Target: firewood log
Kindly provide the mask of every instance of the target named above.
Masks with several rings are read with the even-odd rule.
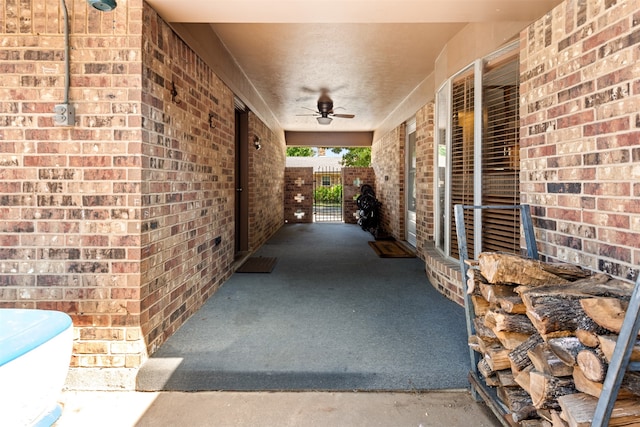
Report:
[[[558,402],[562,410],[563,416],[565,416],[570,427],[590,427],[598,400],[594,397],[583,393],[577,393],[559,397]],[[609,423],[609,427],[624,426],[636,426],[640,425],[640,405],[636,399],[618,399],[615,403]]]
[[[589,380],[585,377],[580,367],[574,367],[573,377],[576,389],[580,392],[599,398],[602,392],[603,387],[603,383]],[[626,375],[618,394],[618,398],[629,398],[635,396],[632,392],[625,388]]]
[[[514,380],[518,385],[529,393],[530,393],[530,374],[534,369],[532,365],[530,365],[520,371],[516,373],[512,371],[514,375]]]
[[[522,301],[521,297],[515,293],[515,295],[509,296],[497,297],[496,301],[498,305],[504,312],[512,314],[526,314],[526,307]]]
[[[474,351],[480,353],[482,353],[478,340],[478,338],[476,335],[472,335],[468,337],[468,346]]]
[[[498,284],[511,284],[532,286],[536,286],[553,283],[567,283],[568,281],[552,273],[545,271],[541,266],[541,262],[536,260],[526,259],[516,255],[500,253],[484,252],[478,255],[478,262],[481,274],[487,279],[489,283]]]
[[[484,316],[489,309],[490,309],[491,305],[482,295],[471,295],[471,301],[473,305],[474,311],[477,316]]]
[[[524,342],[530,337],[530,334],[516,332],[496,331],[494,333],[499,341],[505,349],[512,350],[516,348]]]
[[[592,273],[583,269],[577,265],[565,263],[543,262],[541,265],[542,269],[548,272],[571,281],[586,278],[592,275]]]
[[[585,317],[579,317],[577,320],[577,327],[574,331],[574,334],[580,333],[584,335],[591,334],[595,336],[607,334],[608,330],[599,325],[590,317],[585,315]]]
[[[497,375],[492,375],[492,376],[485,378],[485,384],[491,387],[498,387],[501,385]]]
[[[493,371],[497,371],[505,369],[509,369],[511,365],[508,357],[509,351],[500,345],[498,344],[493,344],[486,349],[484,357]]]
[[[519,426],[520,427],[552,427],[550,423],[549,423],[545,420],[541,419],[537,418],[539,419],[527,419],[520,421]]]
[[[490,367],[485,359],[480,359],[477,365],[478,371],[483,377],[485,382],[488,386],[495,387],[500,386],[500,383],[496,374]]]
[[[610,363],[617,341],[618,337],[617,335],[599,335],[598,338],[600,344],[600,348],[602,351],[608,363]],[[635,362],[640,362],[640,340],[635,342],[635,344],[630,357],[630,361]]]
[[[573,373],[573,368],[561,361],[551,350],[548,343],[542,343],[528,351],[528,355],[535,369],[540,372],[559,377],[571,376]]]
[[[508,407],[512,414],[515,413],[519,413],[518,417],[522,417],[526,413],[530,413],[531,409],[533,406],[530,395],[524,390],[518,387],[498,387],[497,392],[498,398]]]
[[[543,335],[559,331],[572,331],[577,329],[577,321],[576,316],[585,315],[580,308],[579,302],[567,295],[541,293],[543,294],[532,293],[535,289],[522,295],[522,298],[527,308],[527,315],[539,333]]]
[[[629,302],[635,286],[633,283],[628,282],[621,279],[615,279],[603,273],[600,273],[590,277],[572,283],[577,284],[581,287],[586,287],[587,289],[585,293],[598,297],[608,297],[620,299]],[[594,279],[596,285],[594,287]]]
[[[586,314],[599,325],[607,330],[617,333],[619,333],[622,326],[628,305],[628,302],[617,298],[605,298],[591,298],[581,300],[581,305]]]
[[[473,320],[475,331],[477,336],[483,339],[492,339],[493,341],[497,341],[497,338],[493,331],[484,324],[484,316],[476,316]]]
[[[492,284],[485,283],[481,283],[477,285],[479,290],[481,294],[489,303],[497,305],[500,298],[518,296],[515,291],[515,286]]]
[[[576,393],[574,382],[572,377],[556,377],[533,370],[530,374],[530,391],[532,402],[536,408],[549,409],[558,409],[559,406],[557,401],[558,397],[568,394]]]
[[[629,300],[634,289],[634,285],[618,279],[613,279],[609,276],[603,273],[598,273],[584,279],[580,279],[575,281],[557,285],[553,284],[536,287],[521,286],[514,288],[519,295],[523,292],[536,290],[540,293],[548,293],[563,292],[580,296],[584,298],[585,294],[588,297],[613,297],[627,301]]]
[[[500,384],[500,386],[505,387],[519,387],[518,383],[515,381],[515,377],[510,369],[498,371],[497,370],[496,375]]]
[[[603,277],[595,274],[593,277],[562,285],[548,285],[531,288],[516,288],[527,308],[527,315],[540,333],[544,335],[559,331],[574,331],[578,329],[595,332],[601,334],[603,328],[587,315],[582,308],[580,300],[597,296],[614,296],[629,299],[633,289],[625,285],[620,285],[618,280],[608,280],[602,283]]]
[[[562,420],[561,414],[559,411],[553,410],[549,412],[551,412],[551,417],[552,427],[569,427],[568,423],[563,419]]]
[[[576,360],[577,364],[580,368],[585,377],[591,381],[600,382],[604,381],[608,366],[605,357],[599,349],[592,349],[590,348],[581,350],[577,355]]]
[[[564,331],[560,330],[562,331],[558,331],[542,334],[540,334],[544,341],[548,342],[552,339],[562,338],[569,337],[575,337],[575,333],[572,331]]]
[[[637,399],[640,395],[640,372],[631,371],[627,371],[624,376],[621,386],[624,390],[632,394]]]
[[[479,270],[475,268],[467,269],[467,294],[471,295],[472,294],[479,294],[479,284],[483,283],[487,283],[487,280],[480,274]]]
[[[565,337],[561,338],[555,338],[548,341],[551,350],[561,361],[570,366],[574,366],[577,364],[576,357],[580,351],[586,348],[576,337]]]
[[[599,342],[598,335],[595,331],[589,331],[581,329],[577,329],[575,332],[575,335],[583,345],[594,348],[599,346]]]
[[[487,361],[483,358],[481,359],[480,359],[477,365],[478,371],[484,378],[488,378],[494,375],[495,371],[490,367]]]
[[[520,371],[527,367],[527,366],[531,365],[531,361],[528,356],[528,351],[543,342],[543,341],[539,334],[533,334],[529,339],[513,350],[509,354],[509,358],[511,362],[512,370]]]
[[[592,381],[586,378],[583,373],[579,366],[574,366],[573,376],[574,382],[576,389],[580,392],[588,394],[595,397],[599,397],[602,391],[603,384],[599,382]]]
[[[499,331],[517,332],[531,335],[538,332],[526,315],[518,314],[509,314],[493,310],[489,310],[485,315],[485,325],[486,325],[494,330],[494,332]]]
[[[468,265],[469,267],[473,268],[477,268],[478,266],[478,261],[476,260],[471,259],[467,259],[463,261],[465,262],[464,263]]]
[[[551,423],[552,422],[551,413],[552,410],[546,409],[537,409],[537,413],[540,418],[545,420]]]
[[[513,421],[519,424],[520,427],[539,427],[541,422],[538,416],[536,407],[530,404],[530,406],[526,406],[517,411],[512,411],[511,414]]]
[[[499,341],[496,339],[487,337],[483,337],[476,335],[475,338],[474,342],[478,345],[479,351],[479,352],[483,354],[487,352],[488,348],[489,348],[493,345],[500,345]]]

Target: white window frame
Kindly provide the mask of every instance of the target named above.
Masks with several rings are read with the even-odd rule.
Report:
[[[451,255],[451,240],[456,231],[451,229],[451,215],[453,215],[451,203],[452,143],[452,120],[450,112],[452,104],[452,84],[459,76],[473,69],[474,79],[474,205],[482,205],[482,199],[482,109],[483,101],[482,92],[484,64],[494,58],[519,49],[519,42],[515,41],[485,57],[474,61],[453,75],[442,84],[436,92],[435,104],[434,161],[434,193],[435,197],[434,210],[434,236],[435,248],[446,258],[453,261],[454,259]],[[446,162],[444,206],[439,206],[442,204],[439,197],[438,180],[439,155],[438,150],[441,144],[439,131],[442,118],[438,107],[442,101],[440,97],[442,93],[447,97],[448,113],[444,123],[446,131],[444,143],[447,155]],[[476,258],[482,250],[481,226],[482,222],[482,209],[474,209],[474,254]],[[444,212],[443,230],[438,217]],[[444,242],[444,247],[438,247],[440,241]]]

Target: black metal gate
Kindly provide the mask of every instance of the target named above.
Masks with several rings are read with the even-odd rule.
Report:
[[[343,210],[342,204],[343,192],[341,168],[323,167],[318,167],[314,172],[314,204],[313,208],[314,216],[314,222],[343,222],[342,214]]]

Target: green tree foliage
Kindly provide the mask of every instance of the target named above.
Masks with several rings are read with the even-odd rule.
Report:
[[[346,148],[334,147],[328,149],[335,154],[343,154],[341,165],[347,167],[369,167],[371,163],[371,147],[356,147]],[[288,147],[285,154],[289,157],[312,157],[316,155],[316,153],[314,149],[310,147]]]
[[[311,157],[315,156],[315,151],[310,147],[288,147],[286,150],[286,156],[289,157]]]
[[[351,148],[347,148],[345,153],[343,154],[342,165],[346,167],[369,167],[371,163],[371,148],[367,147],[355,147]]]

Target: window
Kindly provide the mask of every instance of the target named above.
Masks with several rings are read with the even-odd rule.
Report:
[[[322,175],[321,180],[322,178],[322,186],[331,186],[331,176],[329,175]]]
[[[517,45],[514,44],[490,57],[480,61],[463,70],[441,87],[436,96],[436,134],[435,155],[436,181],[435,185],[436,203],[436,245],[444,254],[453,258],[459,257],[453,208],[455,204],[474,205],[514,205],[519,203],[519,126],[518,103],[519,86]],[[465,210],[465,224],[470,258],[474,258],[481,251],[491,251],[520,252],[520,222],[518,210]]]

